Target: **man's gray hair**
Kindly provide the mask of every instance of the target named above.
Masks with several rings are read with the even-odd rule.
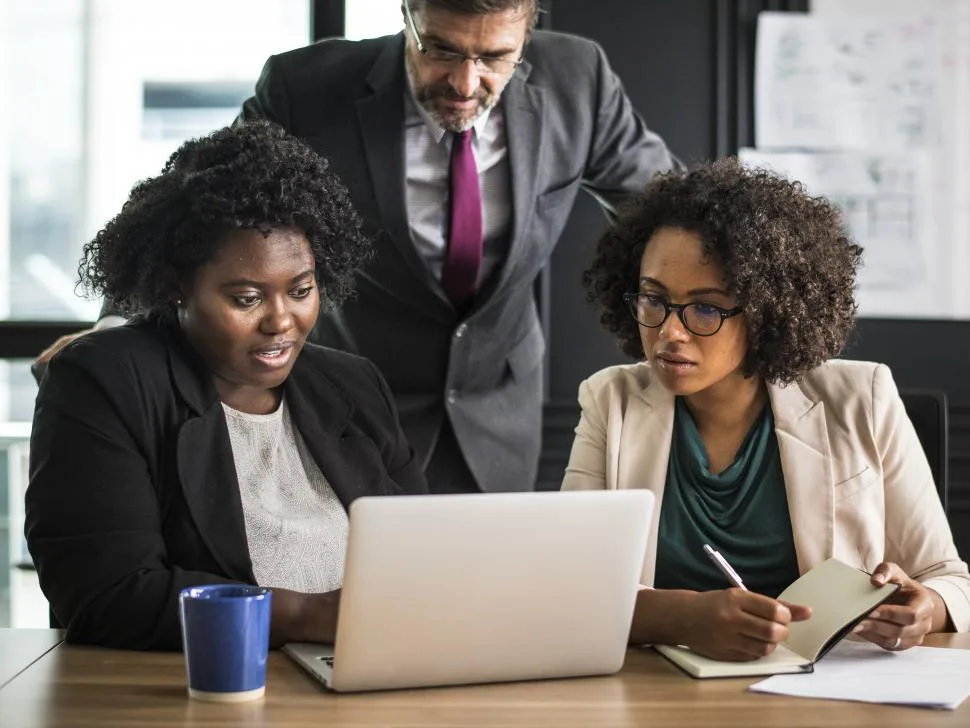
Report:
[[[534,29],[538,20],[539,9],[539,0],[410,0],[410,9],[416,14],[428,8],[435,8],[458,14],[471,15],[480,15],[521,9],[529,15],[529,23],[528,28],[530,32]]]

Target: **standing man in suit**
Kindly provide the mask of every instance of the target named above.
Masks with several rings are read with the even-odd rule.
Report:
[[[654,173],[675,163],[667,147],[638,117],[601,49],[589,40],[535,29],[539,0],[406,0],[401,3],[405,29],[397,35],[355,42],[335,38],[269,58],[252,97],[244,103],[243,118],[268,117],[305,139],[331,161],[377,240],[377,259],[359,275],[357,297],[322,317],[317,329],[319,342],[366,356],[379,366],[394,393],[408,438],[423,460],[432,491],[501,491],[533,488],[541,443],[541,366],[545,346],[533,294],[533,283],[558,241],[580,187],[593,194],[605,210],[642,188]]]
[[[645,127],[597,44],[577,37],[535,30],[539,0],[411,0],[401,3],[405,29],[397,35],[355,42],[334,38],[269,58],[241,117],[267,117],[300,136],[331,161],[376,240],[377,259],[358,275],[356,298],[321,316],[316,341],[366,356],[378,365],[393,391],[406,435],[422,460],[432,491],[499,491],[533,488],[541,443],[541,371],[545,345],[533,295],[533,283],[553,251],[580,187],[593,195],[607,213],[630,194],[640,191],[654,173],[676,163],[660,138]]]

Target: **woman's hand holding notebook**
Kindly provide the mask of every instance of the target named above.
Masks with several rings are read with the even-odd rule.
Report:
[[[744,662],[717,660],[702,656],[685,647],[658,644],[655,649],[691,675],[699,678],[768,675],[811,671],[814,663],[822,657],[876,607],[895,593],[899,585],[892,582],[878,587],[872,585],[869,574],[832,558],[804,574],[779,595],[778,602],[811,607],[812,615],[809,619],[790,623],[788,638],[769,655],[756,660]]]

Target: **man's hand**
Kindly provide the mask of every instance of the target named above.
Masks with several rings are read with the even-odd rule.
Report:
[[[59,337],[54,343],[43,351],[34,361],[30,367],[31,374],[39,386],[46,371],[47,366],[52,357],[71,342],[78,338],[91,332],[94,328]]]
[[[52,357],[73,341],[93,331],[122,325],[126,323],[126,319],[119,315],[109,313],[99,319],[92,328],[83,330],[58,338],[52,345],[48,347],[35,359],[30,368],[32,374],[39,385],[47,366]]]
[[[59,337],[56,341],[42,352],[36,359],[34,365],[46,365],[54,355],[74,340],[91,332],[95,329],[92,328]]]

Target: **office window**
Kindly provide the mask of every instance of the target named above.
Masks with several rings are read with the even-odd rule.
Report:
[[[400,0],[346,0],[345,7],[345,34],[347,38],[355,40],[393,34],[402,30],[403,24]]]
[[[135,181],[159,172],[172,151],[186,138],[202,135],[231,122],[251,90],[268,55],[304,45],[310,40],[310,3],[306,0],[32,0],[28,2],[0,2],[0,212],[0,320],[35,321],[93,321],[101,302],[83,298],[76,289],[80,249],[120,208]],[[11,565],[23,560],[22,507],[27,438],[36,390],[26,361],[0,360],[0,626],[46,623],[46,613],[32,616],[34,600],[27,595],[36,577]]]
[[[93,319],[100,304],[75,295],[76,268],[80,248],[120,207],[135,181],[158,172],[171,151],[185,138],[202,134],[231,121],[249,93],[267,55],[305,44],[309,38],[309,10],[307,0],[167,0],[160,2],[117,0],[38,0],[0,4],[0,45],[4,54],[0,80],[0,97],[7,112],[0,121],[0,206],[0,312],[0,319]]]

